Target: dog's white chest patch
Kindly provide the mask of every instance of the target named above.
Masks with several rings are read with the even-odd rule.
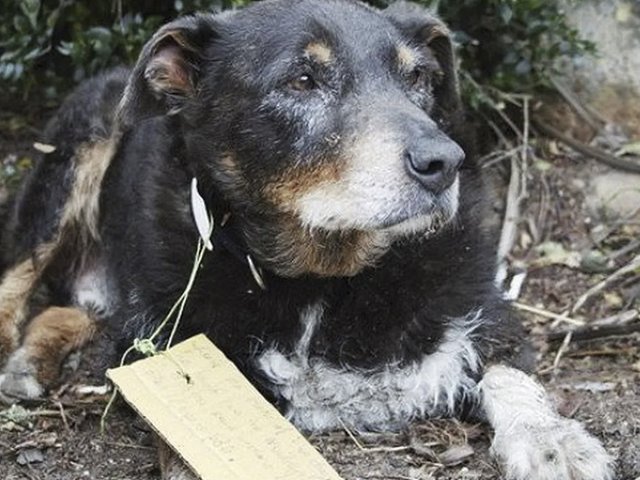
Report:
[[[470,375],[480,367],[480,359],[474,347],[471,335],[477,323],[480,312],[455,321],[446,333],[441,344],[435,352],[410,365],[386,364],[374,370],[367,371],[330,365],[321,358],[309,356],[309,346],[315,332],[321,325],[324,308],[320,305],[314,305],[307,308],[302,314],[303,333],[293,353],[287,356],[276,349],[269,349],[258,358],[258,366],[271,382],[278,393],[290,403],[285,415],[301,429],[315,431],[331,429],[344,425],[362,429],[395,429],[415,418],[447,415],[451,414],[460,398],[472,389],[476,383]]]

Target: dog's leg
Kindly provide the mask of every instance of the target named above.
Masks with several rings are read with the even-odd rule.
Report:
[[[479,385],[482,407],[495,433],[491,449],[504,465],[506,477],[511,480],[612,480],[612,460],[598,440],[593,437],[576,421],[562,417],[555,411],[541,385],[521,371],[503,366],[493,366],[488,369]]]
[[[27,313],[27,303],[34,287],[40,276],[33,260],[29,258],[10,269],[3,278],[0,284],[0,365],[18,346],[20,335],[20,326],[25,320]]]
[[[27,319],[29,301],[33,292],[41,278],[43,270],[48,266],[55,254],[56,241],[47,243],[43,243],[34,250],[26,259],[10,268],[2,278],[0,285],[0,368],[4,363],[7,357],[18,347],[20,338],[20,328]]]
[[[62,363],[71,352],[80,348],[91,338],[95,331],[95,322],[84,312],[75,308],[51,307],[33,319],[27,329],[23,343],[9,358],[3,372],[0,376],[0,400],[4,394],[5,399],[32,399],[40,397],[44,392],[46,387],[50,386],[58,377]]]

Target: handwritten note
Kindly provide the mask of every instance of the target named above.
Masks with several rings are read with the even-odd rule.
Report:
[[[340,480],[339,476],[305,438],[262,397],[231,362],[202,334],[174,347],[167,352],[121,368],[109,370],[107,374],[130,404],[181,457],[200,478],[206,480]]]

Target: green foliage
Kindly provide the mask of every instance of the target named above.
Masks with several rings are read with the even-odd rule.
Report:
[[[462,65],[462,85],[468,101],[476,108],[485,102],[493,103],[479,85],[485,85],[501,91],[528,94],[533,94],[549,86],[549,79],[556,71],[560,60],[567,61],[581,55],[595,53],[595,45],[581,38],[578,32],[567,24],[565,14],[556,3],[545,0],[458,0],[454,1],[432,0],[417,0],[422,4],[434,9],[453,31]],[[378,0],[370,3],[383,6],[394,0]]]
[[[441,2],[440,7],[441,15],[450,22],[455,31],[456,39],[461,46],[460,52],[465,70],[474,79],[502,90],[521,93],[531,93],[547,85],[549,76],[554,73],[560,59],[568,59],[587,53],[594,53],[594,45],[580,38],[576,30],[568,26],[564,14],[557,5],[550,5],[549,0],[464,0],[453,2]]]
[[[0,164],[0,187],[8,190],[9,191],[15,191],[18,187],[24,177],[25,173],[32,169],[32,160],[29,156],[19,157],[16,155],[10,154],[3,158]]]
[[[101,70],[117,64],[132,63],[143,44],[161,24],[181,14],[240,6],[252,0],[119,0],[92,2],[85,0],[0,0],[0,86],[8,99],[25,100],[34,96],[58,102],[61,94],[73,84]],[[423,4],[433,7],[452,28],[460,48],[463,69],[476,82],[507,91],[530,93],[543,86],[558,59],[593,51],[593,45],[581,39],[576,31],[568,27],[562,12],[550,5],[548,0],[459,0],[455,1],[421,0]],[[372,4],[383,6],[392,0],[368,0]]]
[[[59,101],[60,95],[75,83],[104,69],[115,65],[132,63],[144,43],[161,24],[179,15],[201,10],[227,8],[241,6],[247,0],[130,0],[126,2],[120,0],[92,2],[85,0],[0,0],[0,87],[6,95],[3,100],[26,100],[35,95],[40,99],[51,102]]]

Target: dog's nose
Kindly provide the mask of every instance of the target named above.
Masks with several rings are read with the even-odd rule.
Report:
[[[457,172],[465,158],[465,153],[458,144],[447,138],[436,139],[420,141],[405,151],[405,162],[410,175],[418,181],[427,189],[436,194],[440,193],[452,185],[455,180]]]

